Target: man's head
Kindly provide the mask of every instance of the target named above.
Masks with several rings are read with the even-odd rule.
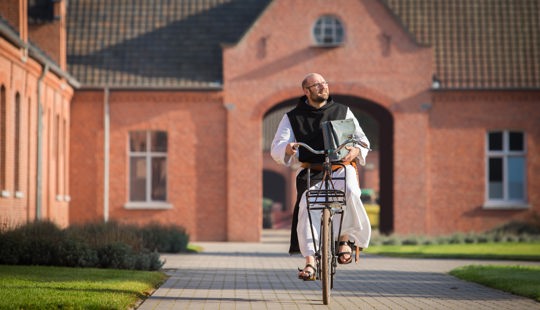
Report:
[[[308,103],[313,106],[319,108],[323,106],[326,102],[329,97],[329,91],[328,84],[324,78],[320,74],[316,73],[311,73],[306,75],[302,82],[302,86],[304,93],[308,99]]]

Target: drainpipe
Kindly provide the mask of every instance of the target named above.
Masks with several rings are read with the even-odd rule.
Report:
[[[42,220],[42,151],[43,139],[42,135],[43,125],[43,119],[42,121],[43,113],[42,101],[41,99],[43,91],[43,80],[46,75],[49,71],[49,65],[45,64],[43,68],[42,72],[37,82],[37,105],[38,109],[37,114],[37,144],[36,173],[36,220]]]
[[[109,156],[110,144],[110,117],[109,96],[110,94],[109,87],[106,86],[104,89],[104,181],[103,179],[104,184],[103,203],[104,221],[108,223],[109,217],[109,170],[110,160]]]

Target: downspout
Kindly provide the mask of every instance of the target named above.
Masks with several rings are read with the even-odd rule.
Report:
[[[42,155],[43,139],[42,135],[43,125],[43,119],[42,121],[43,114],[42,99],[41,99],[43,91],[43,80],[46,75],[49,71],[49,65],[46,63],[43,68],[42,72],[37,82],[37,108],[38,106],[37,115],[37,147],[36,170],[36,220],[42,220]]]
[[[110,144],[110,116],[109,97],[110,93],[108,85],[104,89],[104,174],[103,203],[104,221],[108,223],[109,217],[109,172],[110,160],[109,156]]]

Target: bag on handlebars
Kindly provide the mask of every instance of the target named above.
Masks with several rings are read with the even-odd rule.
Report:
[[[349,151],[345,148],[343,148],[338,152],[333,152],[336,148],[348,139],[353,138],[355,133],[355,125],[353,119],[346,119],[342,120],[326,121],[321,123],[323,133],[323,137],[325,150],[330,150],[329,156],[330,162],[339,161],[348,154]],[[352,146],[354,144],[349,142],[348,146]]]

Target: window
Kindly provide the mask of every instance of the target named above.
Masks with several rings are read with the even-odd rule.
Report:
[[[327,15],[319,18],[316,22],[313,28],[313,34],[317,45],[324,46],[334,46],[342,44],[344,40],[344,29],[341,22],[334,16]]]
[[[487,135],[487,206],[501,206],[508,207],[517,206],[526,207],[525,201],[526,197],[526,184],[525,137],[523,132],[517,131],[491,131]]]
[[[134,131],[129,133],[129,203],[144,203],[165,202],[167,198],[167,133],[163,131]],[[127,208],[134,207],[134,204],[128,205]]]

